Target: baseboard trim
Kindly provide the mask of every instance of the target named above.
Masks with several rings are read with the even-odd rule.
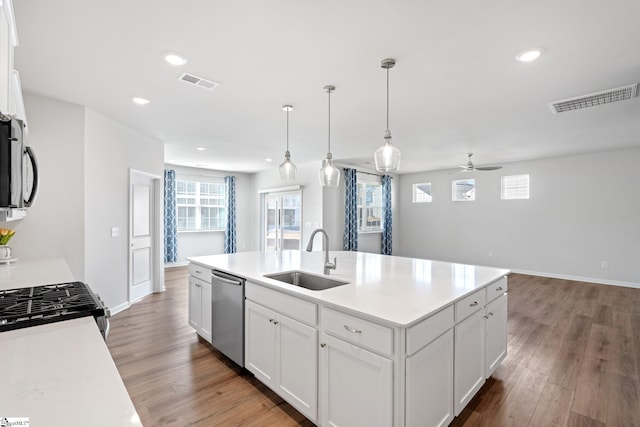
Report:
[[[114,307],[111,307],[110,310],[112,316],[124,310],[128,309],[128,308],[132,305],[127,302],[123,303]]]
[[[178,261],[180,262],[166,263],[164,265],[165,268],[181,267],[188,266],[190,262],[186,261]]]
[[[552,273],[540,272],[515,269],[510,270],[514,273],[561,279],[574,281],[578,281],[591,283],[608,285],[615,286],[620,286],[640,289],[640,283],[635,283],[631,282],[608,280],[609,279],[594,278],[579,276],[568,275]]]

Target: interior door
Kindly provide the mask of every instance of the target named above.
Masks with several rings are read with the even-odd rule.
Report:
[[[264,208],[264,217],[263,246],[266,251],[283,250],[299,250],[301,247],[302,204],[300,191],[291,191],[293,192],[275,193],[269,193],[265,195]]]
[[[130,249],[130,302],[133,302],[153,292],[153,277],[154,267],[153,262],[154,220],[153,216],[155,203],[154,198],[154,187],[152,178],[143,174],[134,173],[131,177],[130,198],[131,202]]]

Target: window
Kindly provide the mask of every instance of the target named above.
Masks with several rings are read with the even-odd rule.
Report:
[[[177,204],[177,227],[178,231],[201,231],[224,230],[226,225],[226,207],[225,203],[226,185],[222,183],[214,183],[176,180],[177,190],[176,194]]]
[[[382,187],[381,183],[367,182],[357,182],[357,203],[358,225],[358,231],[362,232],[377,231],[381,231],[382,205]]]
[[[431,183],[418,183],[413,185],[413,203],[427,203],[432,202]]]
[[[456,180],[452,181],[452,201],[471,201],[475,200],[475,179],[465,179],[461,180]]]
[[[523,175],[502,176],[502,184],[501,197],[503,200],[516,199],[529,199],[529,174],[521,174]]]

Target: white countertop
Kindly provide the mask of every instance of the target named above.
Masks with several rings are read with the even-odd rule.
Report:
[[[300,270],[316,274],[323,275],[324,252],[285,251],[279,252],[264,252],[258,251],[187,258],[191,262],[244,277],[254,282],[304,298],[368,316],[396,326],[408,327],[448,305],[508,274],[511,270],[495,268],[358,252],[330,251],[331,260],[337,256],[337,268],[329,273],[332,278],[348,281],[349,284],[321,291],[313,291],[264,277],[264,274],[293,270]]]
[[[13,263],[0,265],[0,290],[20,288],[59,283],[67,282],[75,280],[64,258],[47,258],[47,259],[27,261],[18,261]]]
[[[0,388],[0,417],[28,417],[31,426],[106,427],[141,426],[140,421],[108,350],[92,316],[0,333],[0,376],[2,384]]]
[[[0,332],[0,417],[28,417],[31,426],[99,427],[128,426],[138,426],[142,425],[130,398],[93,317],[86,317],[9,331]],[[21,261],[7,265],[0,265],[0,290],[66,282],[75,280],[64,258],[52,258],[35,261]]]

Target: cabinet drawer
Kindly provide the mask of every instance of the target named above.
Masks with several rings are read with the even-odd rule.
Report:
[[[507,277],[504,277],[492,283],[486,287],[486,301],[488,302],[492,301],[496,298],[507,292]]]
[[[407,330],[406,351],[409,356],[429,343],[449,329],[453,328],[454,322],[454,307],[451,305],[444,309],[415,325],[411,327]]]
[[[269,308],[281,314],[312,326],[315,326],[317,322],[317,305],[308,301],[285,294],[251,282],[246,282],[245,295],[247,299]]]
[[[387,355],[393,355],[393,329],[367,320],[334,310],[325,307],[321,307],[321,313],[320,322],[323,329],[333,335],[340,337],[344,339]]]
[[[486,298],[486,292],[484,288],[475,292],[461,300],[456,303],[455,305],[456,323],[464,319],[471,314],[485,306]]]
[[[189,275],[193,276],[208,283],[211,283],[212,270],[208,268],[203,267],[199,265],[189,263]]]

